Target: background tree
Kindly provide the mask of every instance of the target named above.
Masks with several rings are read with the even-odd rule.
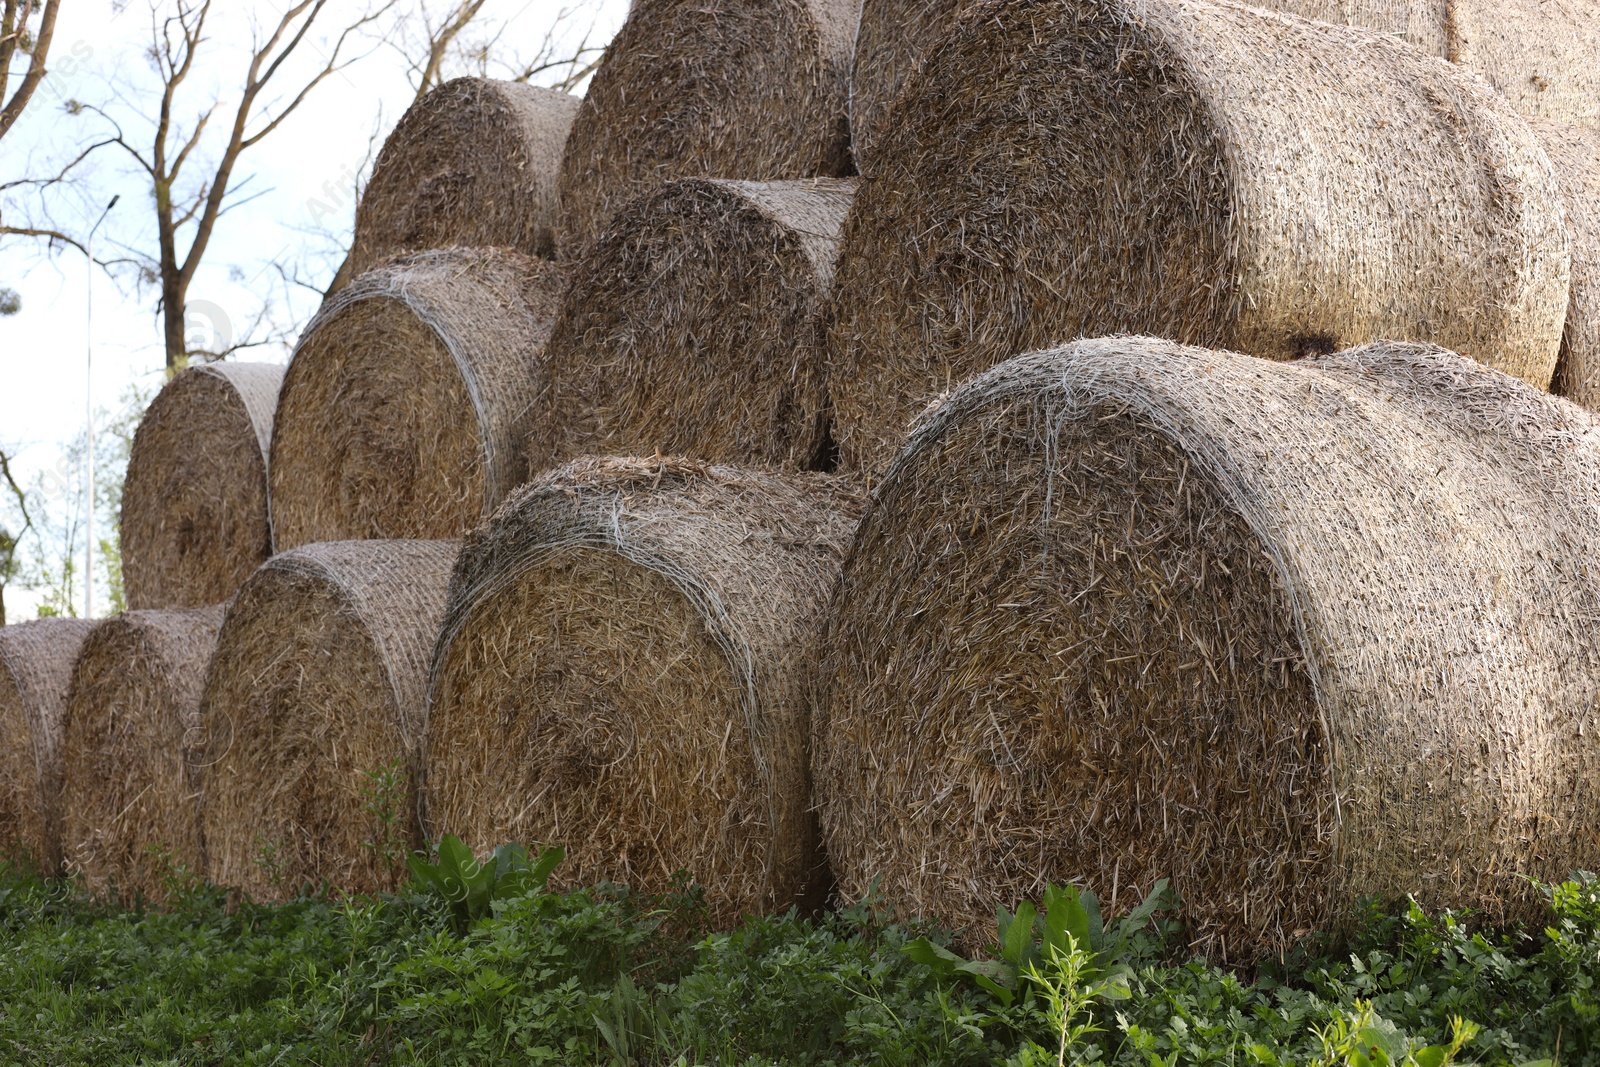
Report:
[[[5,590],[18,575],[21,568],[18,550],[23,538],[30,532],[33,523],[27,507],[27,496],[14,476],[9,455],[0,449],[0,476],[5,493],[9,495],[10,512],[15,516],[10,521],[0,520],[0,627],[7,624]]]

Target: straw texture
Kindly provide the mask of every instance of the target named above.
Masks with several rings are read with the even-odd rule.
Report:
[[[611,879],[648,891],[666,890],[680,868],[700,881],[713,914],[722,922],[791,905],[820,905],[826,887],[809,800],[807,671],[814,657],[819,618],[859,511],[859,497],[848,484],[828,475],[774,475],[659,456],[653,459],[584,459],[546,474],[517,492],[463,548],[433,666],[425,759],[429,834],[455,833],[480,851],[505,840],[564,844],[568,860],[557,873],[571,885]]]
[[[605,225],[613,212],[648,186],[667,179],[703,176],[762,181],[851,175],[846,89],[858,4],[855,0],[636,0],[622,29],[611,42],[574,121],[562,163],[560,180],[562,256],[575,258]]]
[[[824,179],[766,183],[687,179],[663,184],[621,210],[585,259],[572,267],[572,280],[545,351],[550,394],[530,432],[530,469],[538,470],[589,452],[619,455],[686,454],[713,461],[795,470],[815,469],[826,460],[825,313],[842,222],[854,191],[854,180]]]
[[[512,82],[466,77],[443,83],[413,104],[386,140],[358,205],[352,250],[344,271],[358,276],[393,255],[454,246],[504,247],[544,258],[553,256],[557,201],[556,187],[562,151],[581,100],[564,92]]]
[[[403,880],[403,853],[416,845],[415,744],[425,696],[428,656],[436,638],[457,541],[353,541],[308,545],[272,558],[242,587],[224,622],[201,709],[205,732],[202,751],[203,825],[210,878],[218,884],[240,887],[257,898],[284,897],[303,884],[329,883],[352,892],[390,891]],[[388,771],[395,779],[386,796],[376,777]]]
[[[826,845],[846,897],[858,897],[881,876],[881,898],[947,922],[986,928],[996,908],[1071,879],[1124,906],[1170,875],[1196,948],[1219,960],[1249,961],[1349,915],[1358,896],[1414,894],[1428,906],[1478,908],[1486,921],[1535,918],[1545,906],[1520,876],[1557,880],[1600,859],[1600,749],[1592,718],[1599,690],[1600,427],[1585,410],[1441,349],[1389,342],[1285,364],[1136,337],[1086,341],[1010,361],[975,379],[927,415],[876,491],[828,614],[814,768]]]
[[[267,465],[275,408],[285,369],[276,364],[223,362],[188,368],[171,379],[152,402],[135,433],[123,490],[120,533],[127,604],[136,609],[199,607],[222,602],[272,553],[267,508]]]
[[[1550,157],[1564,196],[1572,242],[1572,282],[1562,346],[1551,389],[1593,410],[1600,407],[1600,131],[1536,122],[1531,126]]]
[[[46,872],[60,869],[60,747],[67,692],[74,663],[94,623],[86,620],[52,618],[0,627],[0,857],[28,859]]]
[[[927,398],[1017,352],[1086,335],[1137,331],[1283,359],[1384,337],[1439,343],[1545,387],[1553,371],[1567,299],[1569,254],[1560,196],[1547,161],[1524,122],[1480,82],[1389,37],[1208,0],[992,0],[964,16],[902,100],[873,180],[862,185],[847,219],[837,272],[829,383],[844,464],[869,468],[886,463]]]
[[[302,336],[288,371],[279,403],[271,466],[271,508],[276,550],[328,540],[456,537],[475,524],[526,476],[523,443],[540,388],[541,354],[560,295],[561,273],[555,265],[502,249],[447,249],[403,257],[363,275],[325,302]]]
[[[200,703],[207,670],[226,608],[218,605],[185,611],[130,611],[100,622],[85,641],[72,676],[62,748],[62,847],[65,863],[90,891],[160,902],[165,899],[168,877],[181,869],[200,875],[205,869],[200,829],[200,796],[196,758],[201,735]]]

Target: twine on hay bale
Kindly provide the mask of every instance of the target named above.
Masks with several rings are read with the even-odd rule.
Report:
[[[68,869],[78,873],[87,889],[164,901],[167,876],[180,867],[199,875],[205,869],[199,817],[200,799],[196,757],[201,732],[200,702],[206,674],[227,607],[220,605],[188,610],[130,611],[99,622],[85,641],[72,675],[61,754],[62,852]]]
[[[1550,158],[1564,195],[1572,247],[1572,283],[1561,351],[1550,389],[1591,409],[1600,409],[1600,131],[1536,122],[1530,124]]]
[[[436,87],[411,106],[386,140],[357,207],[353,248],[340,276],[356,277],[393,255],[452,246],[503,247],[546,258],[553,256],[557,204],[556,185],[562,152],[581,99],[565,92],[508,81],[463,76]]]
[[[466,544],[452,579],[450,607],[433,662],[425,759],[429,834],[455,833],[480,851],[504,840],[564,844],[569,858],[557,874],[570,885],[612,879],[646,891],[665,890],[680,868],[699,880],[718,919],[819,902],[828,888],[809,800],[809,706],[802,681],[815,653],[819,616],[860,508],[856,491],[834,475],[764,474],[660,456],[653,459],[585,459],[548,473],[521,489]]]
[[[414,749],[425,696],[428,657],[438,632],[457,541],[340,541],[304,546],[272,558],[242,587],[224,622],[202,705],[203,828],[210,879],[262,898],[283,897],[302,885],[326,882],[354,893],[392,890],[403,880],[405,851],[417,846]],[[388,787],[378,779],[392,771]]]
[[[68,685],[79,650],[94,624],[91,620],[52,618],[0,627],[0,858],[26,858],[47,873],[60,869],[60,746]]]
[[[616,209],[650,185],[674,178],[706,176],[759,181],[846,176],[854,172],[850,161],[846,88],[858,2],[847,0],[636,0],[622,29],[610,43],[573,123],[560,172],[561,230],[558,236],[563,256],[577,257]]]
[[[1393,38],[1205,0],[993,0],[963,16],[898,105],[872,180],[862,184],[846,223],[838,265],[829,382],[844,465],[871,469],[888,461],[927,398],[1013,354],[1085,335],[1140,332],[1282,359],[1384,337],[1439,343],[1546,387],[1554,367],[1567,298],[1569,255],[1560,197],[1547,160],[1524,122],[1481,83]]]
[[[127,604],[134,609],[200,607],[225,601],[272,552],[267,509],[267,463],[275,408],[285,368],[276,364],[223,362],[188,368],[169,381],[153,401],[135,432],[123,491],[120,533]]]
[[[824,179],[766,183],[687,179],[664,184],[619,211],[584,259],[572,267],[571,282],[544,353],[550,388],[543,418],[533,421],[529,447],[530,469],[543,469],[586,453],[622,455],[685,454],[703,459],[793,470],[816,469],[826,461],[825,313],[840,229],[854,191],[854,180]]]
[[[560,294],[562,274],[555,265],[501,249],[447,249],[403,257],[361,276],[324,303],[300,339],[284,381],[270,459],[271,511],[276,550],[332,539],[454,538],[473,526],[527,475],[522,447],[540,386],[540,356]]]
[[[1473,907],[1489,922],[1537,917],[1543,906],[1522,875],[1551,880],[1598,862],[1600,739],[1588,722],[1600,692],[1600,650],[1590,621],[1600,609],[1600,425],[1583,409],[1439,348],[1388,342],[1287,364],[1138,337],[1084,341],[1010,361],[975,379],[926,416],[875,492],[828,612],[813,763],[824,835],[844,895],[857,897],[881,876],[881,896],[918,914],[986,930],[995,909],[1070,879],[1125,907],[1170,875],[1197,948],[1221,960],[1252,960],[1349,916],[1358,896],[1415,894],[1429,906]]]

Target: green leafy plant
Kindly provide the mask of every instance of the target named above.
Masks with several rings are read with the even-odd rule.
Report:
[[[364,810],[373,820],[374,834],[372,839],[363,842],[363,847],[374,852],[383,866],[388,869],[398,863],[405,854],[404,829],[400,813],[406,801],[407,773],[403,764],[396,761],[364,774],[368,783],[363,786]]]
[[[436,863],[419,852],[408,857],[407,864],[413,876],[412,889],[421,895],[431,895],[448,903],[457,933],[464,933],[472,923],[491,914],[493,902],[527,894],[544,888],[552,871],[564,860],[564,848],[556,847],[542,849],[535,860],[521,844],[501,844],[481,864],[469,848],[457,837],[446,834],[436,847]]]

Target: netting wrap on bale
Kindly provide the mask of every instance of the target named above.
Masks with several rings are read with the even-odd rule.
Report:
[[[151,404],[135,433],[123,490],[120,533],[126,601],[134,609],[200,607],[225,601],[272,552],[267,507],[267,466],[275,408],[285,368],[276,364],[226,362],[188,368],[170,380]]]
[[[0,628],[0,858],[27,858],[47,872],[60,867],[60,749],[68,687],[79,650],[94,625],[92,621],[61,618],[26,622]]]
[[[868,469],[886,463],[927,398],[1011,355],[1088,335],[1136,332],[1284,359],[1386,337],[1442,344],[1546,388],[1555,364],[1567,296],[1570,252],[1560,196],[1548,161],[1522,119],[1477,80],[1390,37],[1207,0],[992,0],[963,16],[900,101],[872,180],[862,185],[847,220],[837,269],[829,380],[843,461]]]
[[[242,587],[224,622],[203,702],[203,827],[210,880],[264,897],[282,896],[307,883],[327,882],[353,892],[392,890],[402,879],[404,853],[416,845],[415,746],[425,698],[428,660],[443,612],[449,574],[458,546],[455,541],[352,541],[307,545],[273,558]]]
[[[553,255],[557,202],[556,186],[562,152],[581,99],[560,91],[513,82],[463,76],[436,87],[411,106],[385,142],[358,205],[352,251],[340,274],[359,275],[392,255],[453,246],[504,247],[547,258]]]
[[[97,893],[109,890],[154,901],[164,900],[168,879],[181,869],[198,874],[205,870],[200,828],[200,795],[196,759],[201,736],[200,703],[207,670],[226,608],[218,606],[180,611],[130,611],[98,623],[84,644],[72,676],[61,755],[62,852],[67,868],[79,874],[85,887]]]
[[[501,249],[448,249],[403,257],[359,277],[324,303],[300,339],[282,387],[271,457],[271,514],[277,551],[319,541],[373,538],[446,538],[460,536],[525,478],[524,440],[540,387],[540,359],[560,294],[561,274],[555,265]]]
[[[713,177],[762,181],[851,175],[846,87],[858,7],[854,0],[636,0],[622,29],[610,43],[574,121],[563,158],[560,179],[562,255],[576,257],[621,205],[658,181],[687,177]]]
[[[539,470],[586,453],[625,455],[684,454],[708,460],[796,470],[817,468],[826,452],[825,313],[840,230],[856,183],[837,179],[764,183],[687,179],[665,184],[619,211],[584,260],[572,267],[571,283],[546,348],[549,397],[531,428],[530,467]]]
[[[835,476],[765,474],[661,458],[582,460],[544,475],[517,493],[463,548],[433,666],[425,763],[429,833],[455,833],[480,850],[507,839],[563,844],[568,858],[558,874],[574,885],[607,878],[651,891],[668,889],[674,872],[684,869],[705,887],[709,907],[719,919],[819,901],[826,889],[809,800],[807,673],[815,654],[819,617],[859,510],[858,493]]]
[[[1591,409],[1600,409],[1600,131],[1536,122],[1531,126],[1549,155],[1564,195],[1572,244],[1572,282],[1562,348],[1550,389]]]
[[[1489,922],[1543,914],[1525,875],[1553,881],[1600,861],[1600,740],[1591,721],[1600,691],[1600,647],[1592,622],[1600,608],[1600,425],[1579,407],[1436,347],[1384,343],[1286,364],[1136,337],[1086,341],[1011,361],[970,382],[927,416],[875,492],[831,607],[822,666],[814,770],[826,845],[846,896],[860,896],[880,877],[880,898],[955,924],[986,928],[996,908],[1072,880],[1124,907],[1170,876],[1196,944],[1215,959],[1250,960],[1352,916],[1359,896],[1414,894],[1427,905],[1477,908]]]

